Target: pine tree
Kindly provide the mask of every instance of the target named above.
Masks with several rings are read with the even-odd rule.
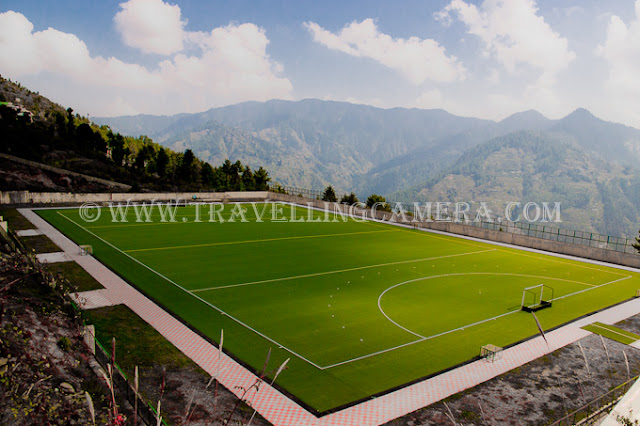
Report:
[[[636,242],[633,244],[632,245],[636,250],[637,251],[640,253],[640,235],[637,237],[636,238]],[[640,231],[638,232],[640,233]]]
[[[323,194],[322,199],[324,201],[332,202],[336,202],[337,201],[337,197],[335,191],[332,187],[333,186],[327,186]]]

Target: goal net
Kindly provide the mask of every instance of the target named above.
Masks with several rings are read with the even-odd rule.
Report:
[[[532,312],[549,307],[551,307],[554,296],[554,289],[551,287],[544,284],[540,284],[535,286],[524,288],[523,293],[521,307],[522,310],[528,312]]]

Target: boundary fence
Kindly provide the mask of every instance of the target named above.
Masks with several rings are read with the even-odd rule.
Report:
[[[136,406],[136,398],[137,401],[138,420],[142,421],[148,425],[157,425],[158,414],[155,408],[144,399],[140,394],[135,392],[134,386],[121,368],[115,362],[112,369],[112,378],[113,384],[120,390],[120,395],[128,401],[132,408]],[[110,354],[96,338],[95,355],[96,359],[106,372],[109,365],[112,365],[112,359]],[[162,425],[168,425],[163,418]]]
[[[324,190],[317,190],[301,188],[290,186],[276,185],[278,186],[270,186],[269,189],[270,192],[287,194],[315,200],[321,199],[324,193]]]
[[[637,242],[633,239],[605,235],[597,233],[561,228],[549,225],[542,225],[537,223],[505,221],[499,222],[471,221],[455,222],[449,219],[441,222],[452,222],[484,229],[504,232],[547,240],[584,246],[631,254],[636,254],[637,250],[632,246]],[[289,194],[315,200],[320,199],[323,194],[323,190],[314,190],[280,185],[276,187],[270,187],[269,192]],[[411,213],[412,204],[404,202],[398,202],[406,208]],[[396,202],[388,201],[389,206],[395,206]]]
[[[413,216],[407,215],[403,221],[402,216],[382,211],[378,208],[374,215],[372,210],[370,217],[375,217],[381,220],[389,220],[411,226],[439,230],[456,234],[468,235],[495,241],[504,242],[520,246],[529,247],[635,267],[640,267],[640,258],[636,259],[638,252],[633,246],[637,240],[591,232],[574,230],[538,223],[503,221],[486,222],[482,221],[455,221],[449,217],[444,217],[440,220],[429,219],[424,221],[413,220]],[[281,200],[296,203],[315,202],[322,195],[322,191],[283,186],[269,188],[275,199],[279,199],[278,195],[282,194]],[[406,212],[411,213],[413,205],[406,202],[393,202],[389,201],[387,205],[394,207],[398,204],[402,205]],[[464,226],[495,232],[482,234],[465,230]],[[549,246],[540,240],[563,244],[567,246]],[[530,237],[538,240],[530,240],[525,244],[521,237]],[[300,195],[307,199],[299,199]]]
[[[568,414],[562,418],[552,423],[551,426],[572,425],[589,425],[594,424],[601,419],[602,416],[611,412],[617,403],[627,392],[640,376],[637,376],[615,387],[608,392],[591,401],[587,404]]]
[[[635,240],[619,237],[609,236],[591,232],[580,231],[565,229],[547,225],[541,225],[536,223],[516,222],[505,221],[501,222],[477,222],[469,221],[462,224],[491,230],[505,232],[548,240],[579,245],[632,254],[638,253],[633,246]]]

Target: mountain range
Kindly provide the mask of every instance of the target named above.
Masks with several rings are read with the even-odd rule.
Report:
[[[250,102],[209,110],[201,113],[166,116],[145,115],[92,119],[124,134],[151,136],[157,143],[178,151],[190,148],[201,159],[216,164],[227,158],[268,168],[277,183],[305,188],[321,189],[330,184],[338,188],[338,193],[354,191],[361,198],[373,193],[384,195],[390,200],[413,201],[485,201],[497,204],[508,201],[562,201],[565,226],[614,235],[636,235],[638,223],[637,211],[640,207],[640,182],[636,165],[640,163],[640,130],[599,119],[584,109],[578,109],[562,119],[552,120],[533,110],[514,114],[499,122],[453,115],[445,111],[397,108],[385,109],[339,102],[306,99],[299,101]]]

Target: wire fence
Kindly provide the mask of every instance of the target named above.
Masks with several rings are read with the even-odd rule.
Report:
[[[580,245],[614,251],[634,254],[638,252],[633,246],[636,242],[635,240],[619,237],[609,236],[591,232],[580,231],[565,229],[543,224],[534,223],[505,221],[501,222],[494,222],[470,221],[463,224],[486,229],[505,232],[559,242]]]
[[[635,382],[638,378],[638,375],[611,390],[558,420],[552,423],[551,426],[572,425],[591,425],[597,423],[606,414],[610,413],[613,409],[618,401],[622,398]]]
[[[0,235],[6,243],[10,248],[12,252],[26,253],[26,249],[15,234],[11,229],[5,229],[0,225]]]
[[[324,190],[317,190],[301,188],[290,186],[277,185],[275,186],[270,186],[269,191],[277,193],[282,193],[316,200],[321,199],[324,193]]]
[[[115,362],[112,375],[113,384],[118,388],[120,395],[126,399],[132,407],[136,407],[136,398],[137,404],[138,420],[143,422],[148,425],[157,425],[158,414],[153,406],[144,400],[140,394],[135,392],[135,388],[127,376]],[[112,360],[110,354],[96,338],[95,354],[96,359],[106,372],[108,370],[108,366],[112,364]],[[167,425],[163,418],[161,424]]]

